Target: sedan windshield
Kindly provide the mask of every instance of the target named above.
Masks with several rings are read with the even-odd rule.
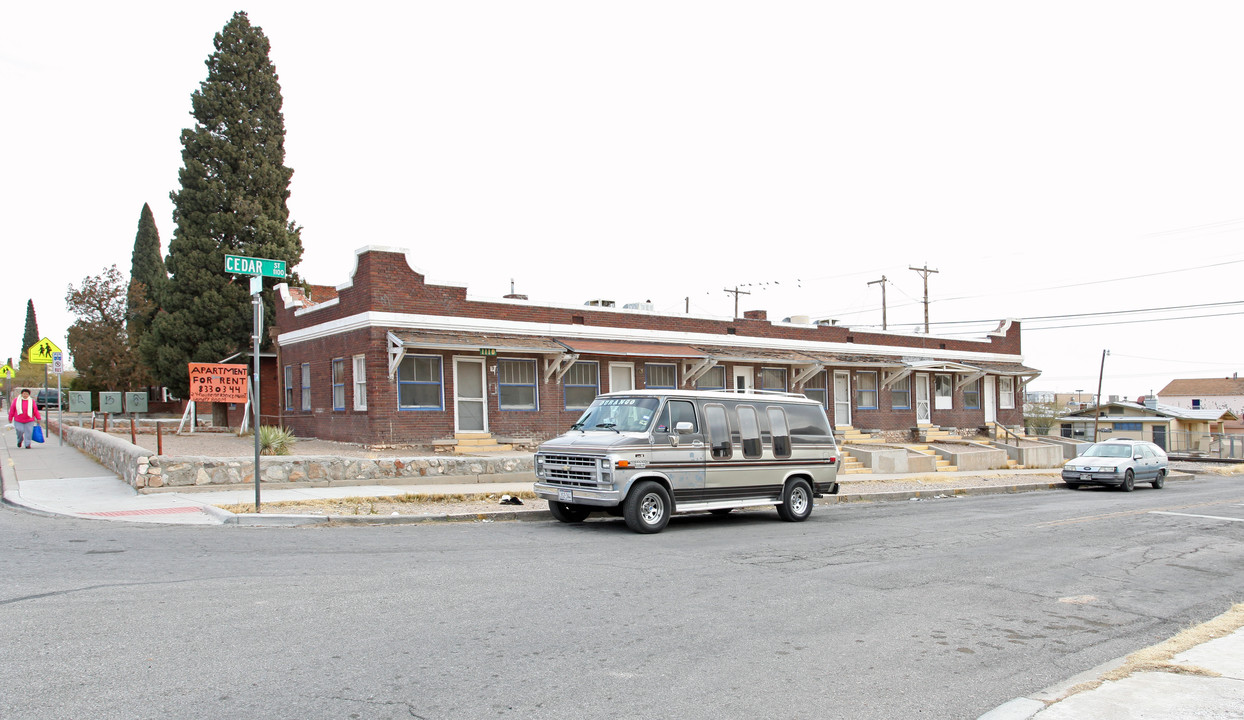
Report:
[[[598,397],[570,429],[583,431],[594,430],[598,431],[637,432],[646,431],[653,418],[661,400],[655,397]]]
[[[1082,457],[1130,458],[1132,455],[1132,449],[1130,445],[1118,444],[1095,444],[1083,453]]]

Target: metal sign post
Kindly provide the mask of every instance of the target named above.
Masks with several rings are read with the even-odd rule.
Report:
[[[61,400],[62,394],[61,382],[64,369],[62,352],[58,351],[53,353],[52,370],[57,375],[57,415],[59,435],[59,445],[64,446],[64,435],[63,416]]]
[[[253,415],[252,430],[254,434],[254,469],[255,507],[256,513],[260,513],[260,440],[259,435],[261,418],[260,411],[260,360],[259,353],[263,319],[261,297],[263,277],[286,278],[286,265],[285,261],[239,256],[225,255],[225,272],[236,274],[251,275],[250,292],[252,296],[253,314],[253,347],[252,356],[254,367],[253,381],[250,390],[252,399]]]
[[[253,358],[254,371],[252,389],[254,419],[252,423],[252,429],[254,440],[254,470],[255,510],[258,515],[260,511],[260,413],[260,358],[259,353],[263,319],[261,298],[262,284],[262,276],[256,275],[251,277],[251,288],[253,311]]]

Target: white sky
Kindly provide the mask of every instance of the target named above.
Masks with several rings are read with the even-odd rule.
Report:
[[[722,288],[745,285],[741,309],[767,309],[772,320],[800,313],[857,326],[881,324],[881,290],[866,283],[887,276],[890,328],[909,332],[922,321],[920,276],[907,268],[929,263],[932,322],[1041,316],[1242,300],[1239,279],[1244,260],[1243,4],[1236,2],[684,2],[357,2],[329,7],[310,3],[122,2],[9,3],[0,13],[0,131],[4,139],[0,210],[6,280],[0,284],[0,359],[17,354],[28,298],[34,298],[41,333],[64,345],[66,287],[115,263],[127,274],[141,205],[150,202],[167,252],[183,127],[191,126],[190,95],[204,79],[213,37],[239,8],[266,32],[284,92],[292,218],[303,226],[303,278],[324,285],[346,281],[356,248],[369,244],[407,246],[430,279],[466,282],[475,296],[505,295],[511,279],[534,301],[576,304],[593,297],[654,302],[659,310],[730,316],[734,300]],[[1029,388],[1094,392],[1102,349],[1110,348],[1103,393],[1136,397],[1179,377],[1222,377],[1244,369],[1240,316],[1038,331],[1025,323],[1026,362],[1044,372]],[[1244,311],[1230,306],[1166,313],[1167,317]],[[1138,315],[1044,323],[1057,325],[1152,318]]]

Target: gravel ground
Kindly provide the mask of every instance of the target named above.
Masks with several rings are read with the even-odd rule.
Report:
[[[197,433],[180,435],[165,431],[162,440],[164,456],[253,457],[254,449],[254,438],[250,435],[239,437],[231,433]],[[411,446],[388,448],[372,448],[363,444],[344,443],[308,438],[296,440],[291,454],[312,456],[317,455],[370,458],[426,456],[431,454],[426,447]],[[157,436],[153,434],[137,434],[136,444],[155,453],[157,449]],[[110,434],[129,442],[129,432]]]

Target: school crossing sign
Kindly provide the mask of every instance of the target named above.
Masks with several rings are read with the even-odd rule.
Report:
[[[235,274],[279,278],[286,278],[286,261],[239,256],[225,255],[225,272]]]
[[[63,351],[46,337],[35,344],[28,348],[28,362],[35,364],[39,364],[52,365],[57,356]]]

